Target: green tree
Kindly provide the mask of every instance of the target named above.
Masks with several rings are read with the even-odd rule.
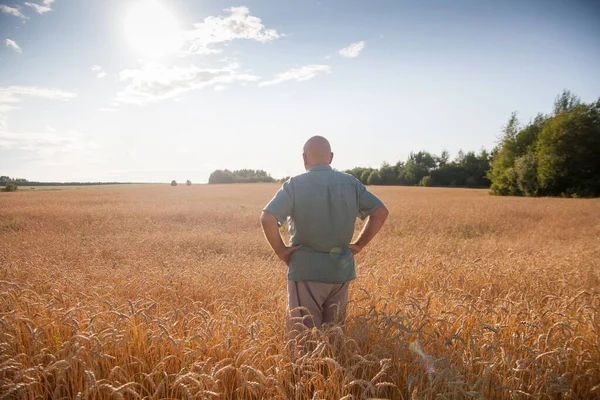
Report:
[[[393,185],[397,183],[398,179],[395,168],[390,165],[389,163],[385,162],[384,162],[379,170],[379,171],[381,178],[381,184],[386,185]]]
[[[170,185],[173,186],[177,186],[177,182],[174,180],[172,180]]]
[[[397,183],[400,185],[407,185],[405,178],[405,163],[401,161],[398,161],[395,166],[394,168],[395,170]]]
[[[350,170],[346,170],[345,172],[352,175],[356,178],[360,180],[362,175],[366,169],[367,168],[357,167]]]
[[[558,115],[563,112],[569,112],[573,110],[578,106],[582,104],[579,98],[571,93],[569,90],[564,89],[562,93],[555,98],[554,105],[554,115]]]
[[[491,182],[490,193],[497,195],[516,195],[520,194],[514,169],[514,165],[516,157],[517,143],[517,137],[520,127],[520,125],[515,112],[513,112],[507,124],[503,129],[504,134],[500,141],[491,164],[491,168],[488,173],[487,176]]]
[[[216,170],[212,172],[209,178],[209,184],[220,184],[243,183],[271,182],[275,182],[275,179],[270,176],[266,171],[262,170],[243,169],[231,171],[226,169],[224,170]]]
[[[477,187],[489,187],[489,180],[486,175],[490,165],[490,160],[488,152],[483,148],[478,156],[473,150],[466,153],[460,152],[454,164],[454,172],[452,179],[456,186]]]
[[[407,161],[404,166],[401,180],[408,185],[418,185],[424,177],[431,174],[432,171],[437,167],[436,158],[429,153],[424,151],[420,151],[416,153],[410,153]]]
[[[211,184],[227,184],[234,183],[235,181],[233,174],[230,170],[224,169],[226,170],[217,170],[213,171],[209,177],[208,183]]]
[[[360,177],[360,179],[361,183],[366,184],[364,185],[368,184],[368,180],[373,170],[369,169],[365,169],[362,173]]]
[[[515,170],[517,182],[520,191],[526,196],[536,196],[539,188],[537,176],[537,160],[534,152],[528,152],[528,153],[516,159],[515,164]]]
[[[368,178],[367,183],[369,185],[379,185],[383,182],[382,181],[380,174],[377,170],[375,170],[371,172]]]
[[[530,152],[535,150],[539,134],[541,131],[548,117],[540,113],[536,117],[530,124],[519,131],[516,136],[515,141],[515,156],[520,157]]]
[[[539,113],[534,120],[524,127],[520,127],[514,112],[504,130],[504,135],[494,152],[491,168],[487,175],[491,182],[490,193],[502,195],[520,195],[533,196],[537,195],[558,196],[600,196],[600,114],[600,101],[590,104],[584,104],[575,96],[566,90],[555,99],[553,115],[547,116]]]
[[[439,157],[434,157],[438,168],[442,168],[447,165],[450,160],[450,155],[448,151],[444,149]]]
[[[592,104],[578,104],[571,108],[571,104],[578,103],[574,100],[564,100],[561,96],[558,100],[561,106],[559,113],[547,120],[539,135],[537,146],[537,158],[538,162],[537,175],[541,192],[545,195],[563,195],[596,196],[600,195],[600,101]]]
[[[187,186],[191,186],[192,184],[191,180],[187,180],[186,183]]]

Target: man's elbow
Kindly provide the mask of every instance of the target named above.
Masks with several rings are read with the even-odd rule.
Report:
[[[261,225],[263,225],[264,226],[268,218],[267,213],[264,211],[262,211],[260,218]]]
[[[387,219],[388,215],[389,215],[389,211],[386,206],[382,204],[382,205],[375,210],[372,215],[379,219],[383,220]]]
[[[276,219],[273,215],[266,211],[263,211],[260,218],[261,225],[264,227],[267,225],[275,223],[276,225]]]

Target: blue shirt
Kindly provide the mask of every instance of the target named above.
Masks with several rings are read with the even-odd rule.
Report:
[[[344,283],[356,278],[354,256],[348,248],[354,233],[356,218],[364,219],[383,204],[376,196],[369,192],[361,182],[351,175],[333,170],[328,164],[315,165],[306,173],[293,177],[283,184],[264,210],[275,216],[281,225],[287,220],[291,237],[291,245],[303,244],[302,248],[292,253],[288,271],[288,280],[299,281],[311,281],[331,283]]]

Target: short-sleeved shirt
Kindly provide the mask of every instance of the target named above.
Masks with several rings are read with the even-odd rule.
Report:
[[[361,182],[352,175],[333,170],[327,163],[311,167],[306,173],[293,177],[283,184],[281,188],[263,210],[276,217],[280,225],[288,222],[292,245],[303,245],[300,249],[292,253],[288,271],[288,280],[299,281],[311,281],[331,283],[342,283],[354,280],[356,276],[354,258],[349,246],[353,236],[357,216],[363,220],[382,204],[381,200],[367,190]]]

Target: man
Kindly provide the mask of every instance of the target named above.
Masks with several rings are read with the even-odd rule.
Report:
[[[361,182],[351,175],[333,170],[330,165],[333,159],[330,144],[324,137],[314,136],[307,141],[303,150],[304,165],[307,172],[288,180],[264,209],[260,219],[266,239],[278,257],[288,265],[288,305],[291,321],[300,319],[307,328],[320,327],[324,324],[341,324],[345,319],[349,282],[356,278],[354,256],[362,251],[381,228],[388,215],[388,210],[378,198],[369,192]],[[291,241],[289,246],[284,245],[278,227],[288,220]],[[351,242],[357,217],[368,220],[355,242]]]

